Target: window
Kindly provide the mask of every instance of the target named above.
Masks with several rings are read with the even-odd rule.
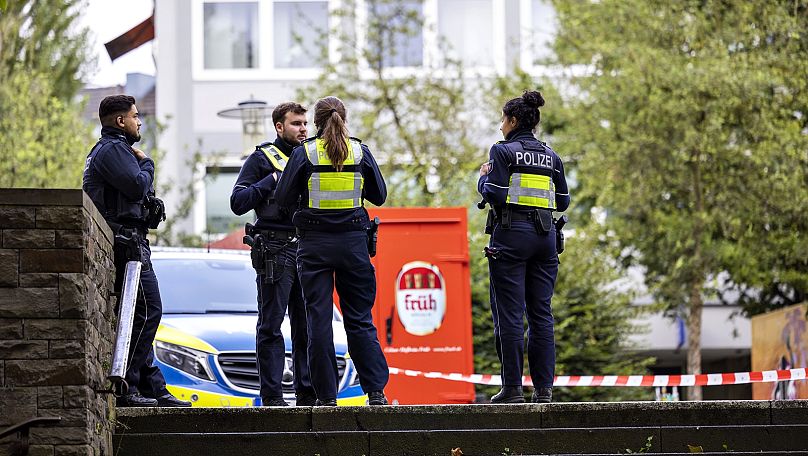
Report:
[[[377,26],[373,27],[374,31],[367,36],[368,45],[376,49],[382,49],[380,62],[383,67],[419,67],[423,65],[424,42],[423,35],[423,6],[420,0],[409,0],[398,3],[391,3],[381,0],[366,0],[367,15]],[[373,66],[373,62],[369,63]]]
[[[239,168],[222,167],[214,169],[209,168],[205,181],[205,198],[207,231],[211,233],[228,233],[255,219],[254,213],[251,211],[241,216],[234,215],[230,208],[230,196],[238,176]]]
[[[493,32],[492,25],[493,9],[491,0],[438,0],[438,33],[441,39],[447,40],[449,45],[448,53],[450,57],[461,60],[467,67],[489,67],[494,65],[493,52]]]
[[[326,43],[329,24],[328,19],[328,1],[276,1],[273,6],[273,11],[274,67],[279,68],[312,68],[318,66],[321,52]]]
[[[556,14],[549,0],[521,0],[521,14],[523,18],[530,18],[522,26],[522,54],[521,63],[524,68],[535,68],[542,65],[543,61],[553,56],[552,45],[558,28]]]
[[[243,3],[230,2],[226,3],[204,3],[204,69],[236,69],[259,68],[258,3]]]

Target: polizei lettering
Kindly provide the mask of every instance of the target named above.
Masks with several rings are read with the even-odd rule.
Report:
[[[517,165],[536,166],[551,169],[553,169],[552,155],[538,152],[520,151],[521,152],[515,152],[516,164]]]

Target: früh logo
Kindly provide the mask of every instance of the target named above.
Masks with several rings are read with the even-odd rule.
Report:
[[[398,275],[396,282],[396,305],[398,317],[407,332],[420,336],[431,334],[441,326],[446,312],[446,295],[445,282],[437,266],[421,261],[414,261],[404,265]]]

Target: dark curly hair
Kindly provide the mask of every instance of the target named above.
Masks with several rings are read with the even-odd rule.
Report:
[[[521,97],[512,99],[506,102],[502,110],[505,116],[516,118],[517,122],[517,129],[534,130],[540,121],[540,107],[544,106],[545,101],[541,93],[537,91],[525,91]]]

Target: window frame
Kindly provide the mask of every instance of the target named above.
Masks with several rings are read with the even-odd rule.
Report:
[[[445,72],[443,68],[439,68],[438,49],[439,33],[438,35],[439,0],[422,0],[424,20],[422,35],[423,48],[422,53],[424,63],[420,66],[404,66],[384,67],[383,72],[383,77],[396,78],[430,73],[441,77]],[[491,66],[465,66],[464,71],[468,73],[483,76],[505,75],[506,71],[505,2],[498,0],[488,0],[491,4],[492,11],[491,20],[493,58]],[[357,0],[355,13],[357,25],[367,22],[367,0]],[[374,77],[373,70],[365,59],[360,59],[360,75],[365,78],[370,79]],[[367,38],[363,27],[357,26],[356,31],[357,41],[360,47],[367,48]]]
[[[519,63],[522,69],[533,76],[552,76],[558,72],[546,65],[535,65],[536,57],[533,52],[534,48],[531,44],[533,40],[533,0],[519,0],[519,12],[520,16],[527,23],[520,23],[520,29],[519,33],[520,45]],[[550,0],[540,0],[548,3]]]
[[[274,24],[274,7],[276,2],[326,3],[328,8],[328,21],[332,21],[336,17],[332,14],[339,0],[194,0],[191,6],[192,50],[192,77],[194,81],[233,81],[256,80],[315,80],[322,71],[322,67],[311,67],[293,68],[275,67],[275,55],[272,27],[261,26],[264,24]],[[258,66],[254,68],[208,69],[204,67],[204,5],[210,3],[249,3],[256,4],[258,9]],[[333,39],[329,34],[329,59],[333,61],[338,56],[334,55],[335,44]]]

